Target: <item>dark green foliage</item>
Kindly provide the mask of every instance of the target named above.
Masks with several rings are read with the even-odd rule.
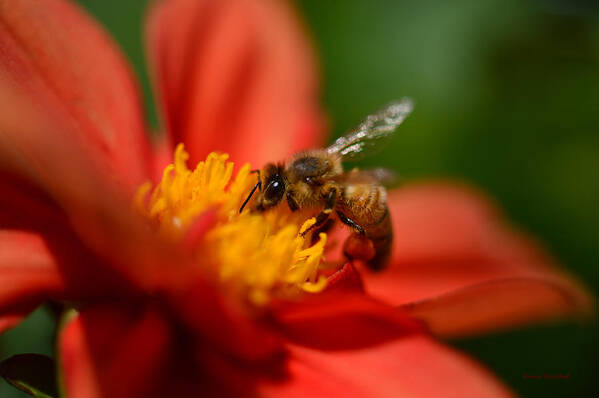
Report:
[[[13,386],[37,398],[51,398],[58,397],[56,381],[56,368],[54,360],[46,356],[38,354],[19,354],[11,357],[0,362],[0,375],[9,383]]]

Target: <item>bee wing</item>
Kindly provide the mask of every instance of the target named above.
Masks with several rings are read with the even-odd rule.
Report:
[[[398,184],[399,180],[399,176],[394,172],[388,169],[382,168],[377,168],[373,169],[363,170],[354,169],[339,176],[337,180],[349,185],[354,184],[379,184],[388,187],[392,187]]]
[[[400,99],[402,100],[392,102],[377,112],[369,116],[353,129],[344,136],[339,138],[330,146],[326,149],[329,154],[340,154],[343,160],[358,160],[383,148],[396,129],[410,113],[413,108],[413,104],[411,100],[407,98]]]

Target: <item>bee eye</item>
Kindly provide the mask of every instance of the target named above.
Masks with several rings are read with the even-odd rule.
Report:
[[[264,195],[265,199],[271,202],[277,202],[281,200],[285,191],[285,185],[281,178],[278,176],[270,182],[268,184],[265,190]]]

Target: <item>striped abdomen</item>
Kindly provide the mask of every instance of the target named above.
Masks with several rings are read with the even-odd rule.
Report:
[[[390,255],[392,244],[392,228],[391,221],[387,205],[387,195],[384,186],[373,184],[355,184],[346,186],[343,189],[340,202],[337,208],[340,220],[354,228],[357,234],[363,233],[363,235],[371,241],[374,249],[374,257],[368,256],[371,257],[368,261],[369,266],[375,270],[380,270],[386,266]],[[360,257],[358,253],[345,253],[352,257]],[[343,220],[344,215],[348,220]]]

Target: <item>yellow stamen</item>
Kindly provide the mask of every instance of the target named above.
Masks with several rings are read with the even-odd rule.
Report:
[[[307,220],[306,214],[292,213],[283,204],[263,213],[253,213],[248,210],[239,215],[239,208],[256,182],[256,176],[250,173],[250,164],[244,165],[233,179],[233,163],[227,161],[229,155],[212,153],[192,171],[187,168],[186,162],[189,157],[180,143],[176,148],[174,163],[165,168],[161,182],[152,191],[150,182],[140,186],[133,200],[134,207],[151,222],[158,233],[171,240],[181,240],[192,225],[205,211],[213,210],[216,215],[216,223],[197,245],[198,264],[209,267],[208,272],[215,275],[228,292],[248,299],[258,305],[266,303],[272,297],[290,297],[302,291],[315,293],[321,291],[326,286],[326,278],[318,274],[327,237],[323,232],[319,236],[319,241],[310,247],[310,236],[305,238],[300,234],[315,223],[314,217]]]

